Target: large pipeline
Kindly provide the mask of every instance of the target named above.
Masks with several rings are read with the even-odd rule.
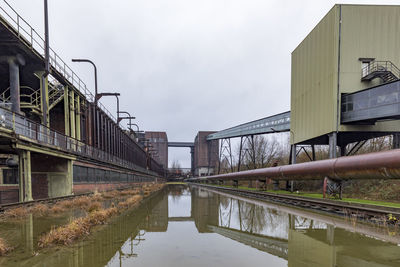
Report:
[[[318,180],[326,177],[339,180],[356,179],[396,179],[400,178],[400,149],[397,149],[388,151],[371,153],[360,155],[341,157],[340,158],[324,160],[273,167],[244,171],[190,179],[187,181],[199,182],[209,180],[256,180],[268,178],[275,180]]]

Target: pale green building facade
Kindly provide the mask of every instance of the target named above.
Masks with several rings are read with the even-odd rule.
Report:
[[[362,5],[335,5],[297,47],[292,53],[291,90],[291,144],[307,143],[320,144],[327,144],[331,133],[338,133],[338,143],[349,142],[358,136],[360,131],[367,138],[400,131],[400,121],[386,121],[378,122],[373,125],[345,125],[340,123],[340,100],[342,94],[363,90],[382,83],[381,79],[374,79],[370,81],[361,81],[362,70],[371,60],[382,61],[390,61],[400,68],[400,6]]]

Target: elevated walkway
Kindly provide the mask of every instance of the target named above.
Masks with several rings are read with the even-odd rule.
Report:
[[[341,124],[374,124],[378,121],[385,120],[395,120],[400,119],[400,80],[395,81],[353,93],[349,94],[345,94],[341,96]]]
[[[233,127],[211,134],[207,136],[207,140],[216,140],[221,139],[238,137],[252,135],[265,134],[270,133],[290,131],[290,111],[286,112],[256,120]]]

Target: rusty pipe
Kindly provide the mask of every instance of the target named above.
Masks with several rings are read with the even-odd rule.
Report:
[[[188,179],[188,181],[223,180],[256,180],[262,177],[278,180],[318,180],[327,177],[338,180],[359,179],[400,179],[400,149],[396,149],[388,151],[371,153],[360,155],[350,156],[324,160],[288,165],[252,170],[223,174],[205,177]]]

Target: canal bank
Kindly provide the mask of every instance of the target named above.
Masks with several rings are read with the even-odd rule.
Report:
[[[38,250],[30,250],[26,245],[31,237],[36,238],[41,231],[36,223],[32,233],[26,220],[17,228],[9,224],[0,223],[0,233],[8,230],[19,236],[20,252],[15,251],[0,260],[1,266],[158,266],[257,266],[267,263],[271,266],[398,266],[400,262],[400,239],[397,231],[387,228],[314,212],[237,196],[197,186],[177,185],[169,185],[153,195],[135,209],[117,217],[85,239],[68,246]]]

